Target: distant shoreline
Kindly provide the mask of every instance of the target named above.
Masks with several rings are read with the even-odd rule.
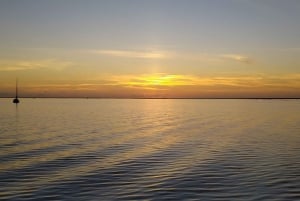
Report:
[[[276,97],[272,98],[262,97],[263,98],[258,97],[252,98],[253,97],[247,98],[234,98],[236,97],[228,98],[157,98],[153,97],[148,98],[138,97],[101,97],[18,97],[21,99],[204,99],[202,100],[208,99],[206,100],[213,99],[247,99],[252,100],[250,99],[258,100],[262,100],[281,99],[300,99],[300,97],[291,97],[293,98],[285,97]],[[0,97],[0,99],[4,99],[13,98],[15,97]]]

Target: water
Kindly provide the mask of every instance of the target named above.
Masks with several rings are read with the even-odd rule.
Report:
[[[300,100],[174,100],[78,99],[22,99],[17,108],[11,103],[11,99],[0,99],[0,199],[5,200],[300,200]]]

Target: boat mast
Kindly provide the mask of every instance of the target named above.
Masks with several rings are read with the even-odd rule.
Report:
[[[16,77],[16,97],[13,99],[13,103],[18,104],[20,102],[18,98],[18,80]]]
[[[16,98],[18,98],[18,79],[16,77]]]

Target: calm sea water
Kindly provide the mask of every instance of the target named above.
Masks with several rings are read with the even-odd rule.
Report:
[[[11,103],[11,99],[0,99],[0,199],[5,200],[300,200],[300,100],[173,100],[79,99],[22,99],[17,108]]]

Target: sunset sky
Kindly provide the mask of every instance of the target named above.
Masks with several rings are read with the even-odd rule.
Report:
[[[0,0],[0,97],[13,97],[16,77],[19,81],[20,97],[90,97],[155,98],[213,98],[300,97],[300,0],[295,0],[25,0]]]

